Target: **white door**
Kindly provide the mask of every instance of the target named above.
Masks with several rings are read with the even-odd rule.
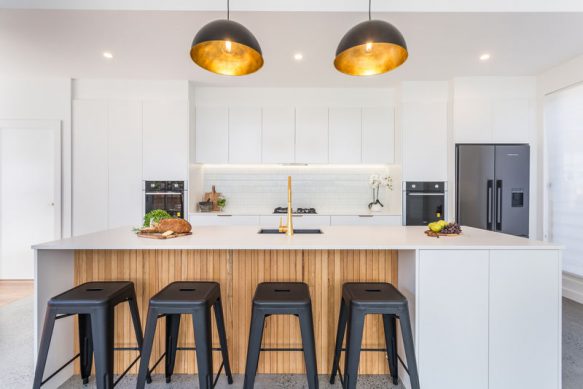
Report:
[[[114,101],[109,103],[108,118],[108,202],[108,228],[114,228],[124,226],[135,226],[139,224],[143,216],[142,165],[142,144],[141,115],[141,104],[136,101]]]
[[[298,107],[296,110],[296,139],[295,162],[300,163],[328,163],[329,159],[328,124],[328,108],[324,107]]]
[[[370,164],[390,164],[394,163],[395,155],[395,118],[394,107],[371,107],[363,108],[362,113],[362,162]]]
[[[31,245],[53,240],[60,238],[60,122],[49,122],[20,121],[9,124],[0,122],[0,279],[32,279],[34,275],[34,254]]]
[[[186,101],[145,101],[142,106],[143,150],[143,180],[187,180],[188,174],[188,105]]]
[[[329,112],[330,148],[330,163],[347,164],[362,162],[362,143],[362,127],[361,108],[331,108]]]
[[[445,181],[447,177],[447,102],[407,102],[402,104],[401,121],[403,152],[403,181]]]
[[[295,107],[264,107],[262,110],[262,163],[290,163],[294,162],[295,131]]]
[[[228,134],[229,146],[228,150],[229,158],[229,163],[261,163],[261,129],[262,121],[261,108],[255,107],[231,107],[229,110],[229,130]]]
[[[418,364],[421,386],[426,389],[436,388],[459,389],[488,389],[488,324],[489,250],[421,250],[419,262],[418,333]]]
[[[227,163],[229,151],[229,128],[228,107],[208,107],[200,106],[196,108],[196,115],[195,144],[196,152],[195,158],[197,163]]]
[[[561,372],[560,366],[561,328],[561,312],[560,255],[557,250],[491,250],[490,293],[489,350],[490,388],[503,389],[526,388],[541,388],[556,389],[560,388]]]

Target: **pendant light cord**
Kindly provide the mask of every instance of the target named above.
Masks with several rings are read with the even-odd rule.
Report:
[[[227,20],[230,20],[230,0],[227,0]]]
[[[371,4],[372,0],[369,0],[369,11],[368,9],[369,22],[371,19]]]

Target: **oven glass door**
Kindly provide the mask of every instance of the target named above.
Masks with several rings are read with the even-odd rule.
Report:
[[[174,194],[166,194],[165,199],[166,203],[166,207],[165,209],[168,213],[174,217],[180,218],[184,218],[183,207],[183,195],[178,193]]]
[[[427,225],[427,224],[444,218],[444,195],[439,193],[407,193],[406,206],[406,225]]]
[[[159,209],[166,210],[165,194],[161,193],[160,194],[154,193],[152,194],[146,194],[145,199],[145,212],[147,213],[153,210]]]

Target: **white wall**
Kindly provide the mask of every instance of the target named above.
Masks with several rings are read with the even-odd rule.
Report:
[[[71,235],[71,151],[71,79],[0,79],[0,119],[7,120],[61,120],[62,142],[61,146],[62,154],[62,169],[61,173],[62,181],[62,197],[61,212],[62,218],[61,233],[64,238]]]

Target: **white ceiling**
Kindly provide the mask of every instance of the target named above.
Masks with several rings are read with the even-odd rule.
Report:
[[[189,52],[193,36],[206,22],[226,16],[223,12],[165,11],[86,11],[0,10],[0,77],[144,78],[149,79],[188,79],[207,85],[252,86],[314,86],[383,87],[405,80],[445,80],[462,76],[515,76],[534,75],[583,53],[583,13],[374,13],[373,17],[391,22],[401,30],[408,44],[410,59],[400,68],[384,75],[365,78],[345,76],[334,69],[332,63],[337,43],[348,29],[365,18],[365,13],[343,12],[232,12],[232,19],[244,24],[255,34],[264,52],[265,66],[258,73],[244,77],[219,76],[200,69],[190,61]],[[491,53],[492,58],[486,63],[477,59],[483,51]],[[292,55],[298,51],[303,52],[304,60],[296,63]],[[111,51],[114,55],[113,61],[102,58],[102,51]]]

